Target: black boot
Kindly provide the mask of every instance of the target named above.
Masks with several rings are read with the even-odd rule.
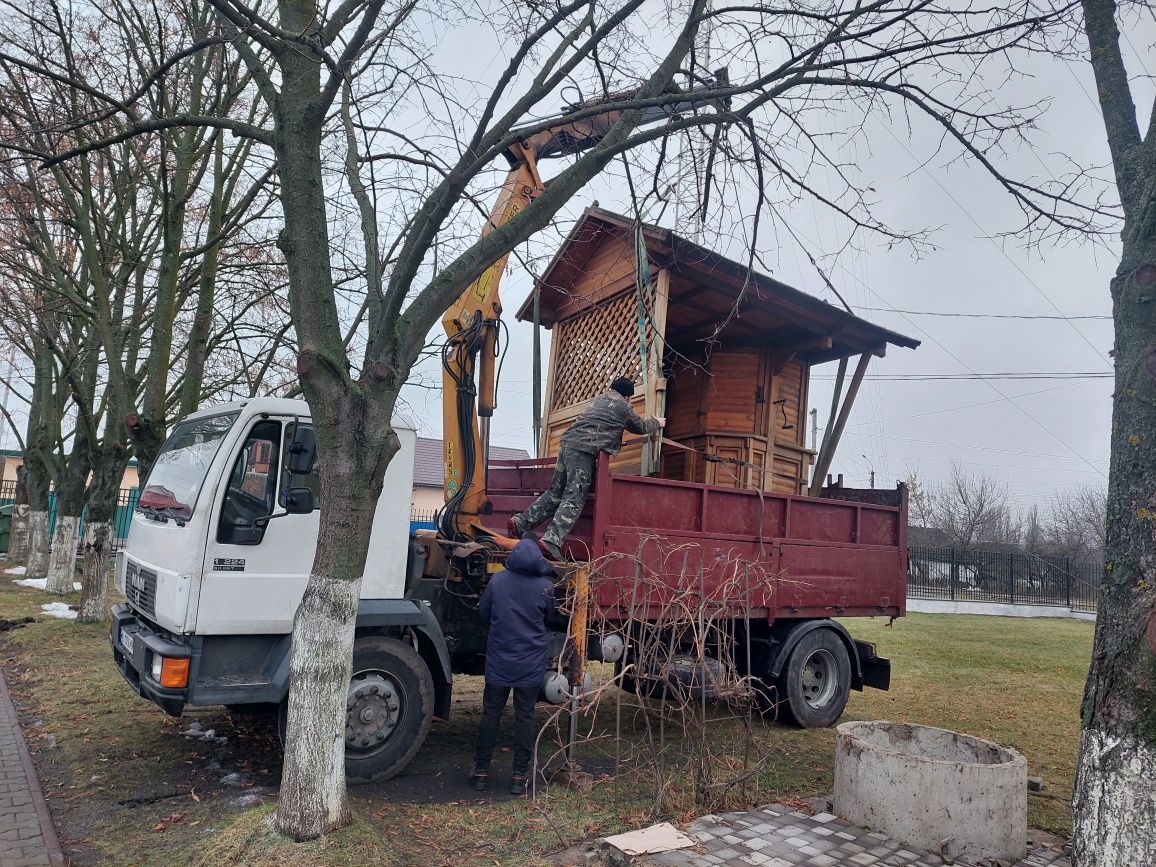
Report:
[[[525,795],[527,792],[528,779],[526,775],[522,775],[514,774],[509,790],[512,795],[519,796]]]
[[[471,787],[478,792],[484,792],[488,790],[488,771],[475,769],[471,774],[469,779]]]

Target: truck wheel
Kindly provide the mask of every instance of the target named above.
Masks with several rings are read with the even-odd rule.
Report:
[[[656,678],[645,675],[637,675],[637,665],[634,669],[635,674],[622,674],[626,662],[621,659],[615,663],[615,676],[621,676],[619,683],[623,691],[646,698],[661,700],[666,698],[668,691],[666,683]]]
[[[415,649],[400,641],[380,636],[367,636],[356,639],[353,657],[353,673],[347,694],[345,770],[349,783],[366,783],[388,779],[402,770],[412,759],[426,739],[432,723],[434,707],[434,687],[432,674]],[[287,718],[287,701],[282,703],[278,724],[279,734],[284,744]]]
[[[779,700],[778,711],[781,719],[804,728],[816,728],[829,727],[838,720],[846,706],[851,684],[851,669],[848,653],[841,639],[829,629],[821,628],[813,631],[802,638],[793,650],[785,668],[777,683]]]

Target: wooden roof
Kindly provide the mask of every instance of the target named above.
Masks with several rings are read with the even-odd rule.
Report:
[[[865,352],[882,355],[887,344],[914,349],[920,342],[869,322],[748,267],[726,258],[667,229],[644,223],[643,231],[653,274],[658,268],[669,268],[671,277],[665,339],[669,342],[708,339],[721,323],[726,323],[718,339],[729,348],[739,346],[782,346],[812,365]],[[593,206],[586,209],[535,287],[541,291],[539,322],[548,327],[634,288],[633,219]],[[630,259],[607,274],[607,281],[596,281],[576,295],[575,287],[590,280],[580,281],[594,252],[609,243],[625,246],[622,256]],[[532,294],[516,313],[519,320],[532,320]]]

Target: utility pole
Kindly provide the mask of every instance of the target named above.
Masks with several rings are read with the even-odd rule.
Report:
[[[871,490],[875,488],[875,472],[873,462],[865,455],[861,455],[868,463],[869,468],[870,486]]]
[[[811,451],[817,451],[818,423],[818,412],[817,408],[813,408],[810,410],[811,422]]]

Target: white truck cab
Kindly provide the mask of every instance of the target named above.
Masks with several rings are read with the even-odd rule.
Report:
[[[127,601],[113,607],[109,637],[115,663],[135,691],[177,717],[187,705],[225,705],[240,710],[279,709],[283,726],[292,625],[314,558],[318,527],[317,478],[311,467],[313,440],[308,405],[301,400],[261,398],[215,406],[195,413],[176,425],[145,481],[116,570],[117,585]],[[357,619],[357,637],[347,723],[347,771],[352,779],[381,779],[401,769],[421,745],[433,717],[448,714],[452,676],[445,638],[428,602],[405,598],[407,579],[421,574],[423,549],[411,543],[409,518],[416,436],[413,424],[399,418],[393,425],[402,446],[389,465],[375,515]]]

